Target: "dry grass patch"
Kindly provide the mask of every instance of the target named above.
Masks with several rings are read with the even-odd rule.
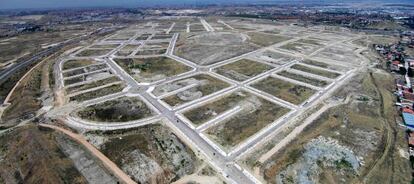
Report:
[[[120,66],[136,80],[139,82],[152,82],[169,77],[183,73],[191,70],[191,67],[185,65],[170,58],[166,57],[152,57],[148,58],[134,58],[118,59],[114,59],[119,66]]]
[[[262,73],[272,69],[273,67],[269,65],[254,61],[246,59],[243,59],[220,67],[215,69],[217,73],[224,76],[237,81],[244,81],[249,79]]]
[[[293,69],[299,70],[304,72],[313,74],[329,78],[334,79],[340,76],[341,75],[340,73],[330,72],[325,70],[313,68],[298,64],[296,64],[291,67]]]
[[[276,97],[289,102],[297,105],[302,103],[312,96],[316,91],[310,88],[303,86],[291,83],[277,78],[272,77],[268,77],[253,84],[252,83],[252,87],[253,87],[260,90],[270,94]]]

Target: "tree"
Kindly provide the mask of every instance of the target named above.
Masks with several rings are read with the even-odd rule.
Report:
[[[410,66],[407,71],[407,75],[410,77],[413,77],[414,75],[414,74]]]
[[[407,72],[407,71],[404,67],[400,67],[399,71],[401,75],[405,75]]]

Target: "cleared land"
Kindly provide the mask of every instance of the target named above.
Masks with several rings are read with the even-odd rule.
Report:
[[[199,112],[195,114],[201,114],[201,119],[203,119],[203,113],[208,113],[214,111],[216,114],[225,109],[220,106],[228,107],[232,105],[239,105],[242,109],[240,112],[212,127],[208,128],[205,132],[210,138],[224,147],[227,151],[245,140],[288,112],[289,110],[278,105],[243,91],[239,91],[227,97],[223,98],[217,101],[201,107],[203,109],[208,108],[209,110],[203,112]],[[226,110],[230,110],[227,107]]]
[[[99,63],[95,60],[89,59],[79,59],[77,60],[69,60],[64,62],[63,66],[63,70],[65,70],[73,68],[84,67],[90,65]]]
[[[149,50],[139,50],[136,55],[138,56],[145,55],[150,55],[148,56],[157,55],[165,54],[167,50],[168,49],[153,49]]]
[[[104,141],[100,141],[99,145],[96,145],[103,153],[129,175],[138,183],[154,183],[165,184],[173,182],[186,175],[194,173],[200,162],[192,151],[167,127],[159,123],[128,130],[123,130],[100,133],[89,133],[88,137],[91,141],[103,138]]]
[[[118,56],[127,56],[133,53],[140,45],[135,45],[129,44],[125,46],[119,50],[116,54]]]
[[[329,84],[329,82],[313,78],[307,77],[303,75],[292,73],[287,71],[284,71],[277,73],[278,75],[292,79],[302,82],[307,83],[311,85],[319,87],[323,87]]]
[[[304,72],[313,74],[329,78],[334,79],[340,76],[342,74],[327,71],[325,70],[313,68],[298,64],[296,64],[291,67],[293,69],[299,70]]]
[[[269,70],[273,68],[272,66],[268,65],[258,62],[246,59],[243,59],[220,67],[215,69],[215,71],[219,74],[234,80],[239,81],[243,81],[248,80],[248,79],[258,75]]]
[[[85,50],[84,50],[77,54],[77,56],[82,57],[91,57],[95,56],[93,57],[101,56],[107,54],[111,51],[113,50],[111,49],[87,49]]]
[[[121,98],[90,106],[87,107],[76,113],[81,118],[93,121],[100,122],[125,122],[130,121],[137,120],[149,117],[155,114],[144,102],[137,97],[121,97]]]
[[[316,45],[304,43],[298,41],[296,42],[289,43],[279,48],[285,49],[291,51],[295,51],[306,55],[311,53],[315,51],[321,47],[318,45]]]
[[[71,96],[69,100],[72,101],[76,101],[81,102],[79,101],[84,101],[100,97],[115,93],[120,92],[124,89],[125,85],[123,84],[116,84],[107,87],[92,91],[84,93],[72,97]]]
[[[97,45],[93,45],[88,48],[97,49],[114,49],[118,47],[119,46],[121,45],[119,44],[95,44]]]
[[[100,80],[93,81],[89,83],[74,86],[66,88],[66,92],[70,94],[71,93],[73,93],[81,91],[90,89],[101,86],[107,84],[120,81],[120,79],[118,77],[114,76]]]
[[[220,80],[209,75],[201,74],[203,75],[198,75],[171,83],[166,84],[161,86],[157,86],[155,90],[158,94],[162,93],[166,93],[170,91],[178,90],[180,88],[185,87],[189,85],[196,85],[193,87],[188,89],[166,97],[161,99],[171,106],[177,106],[182,104],[188,102],[198,99],[223,89],[230,86],[230,85]]]
[[[136,80],[139,82],[152,82],[183,73],[191,70],[191,67],[185,65],[172,59],[165,57],[153,57],[149,58],[140,58],[114,59],[119,66],[120,66]]]
[[[317,67],[329,69],[339,71],[348,71],[349,69],[348,67],[335,65],[313,60],[306,59],[300,62],[310,65],[317,66]]]
[[[316,91],[304,86],[294,84],[277,78],[272,77],[268,77],[253,84],[252,83],[252,87],[261,90],[274,96],[281,99],[297,105],[302,103],[305,101],[316,92]]]
[[[174,53],[176,55],[182,57],[195,63],[201,65],[208,65],[246,53],[253,50],[258,48],[247,41],[247,35],[239,33],[221,32],[204,32],[200,34],[180,34]]]
[[[251,42],[260,46],[268,46],[281,42],[285,41],[290,39],[290,37],[283,36],[279,35],[270,34],[266,34],[258,32],[250,32],[246,34],[250,37],[250,42]]]
[[[77,69],[65,72],[63,74],[64,77],[68,77],[82,74],[90,72],[92,72],[107,68],[107,65],[105,64],[98,64],[100,65],[96,65],[88,66],[84,68]]]

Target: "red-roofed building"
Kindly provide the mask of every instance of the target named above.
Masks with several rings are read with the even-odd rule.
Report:
[[[403,107],[402,110],[403,112],[407,113],[414,114],[414,110],[412,110],[412,109],[407,107]],[[414,136],[414,133],[413,134]]]
[[[413,93],[406,90],[404,90],[403,93],[403,98],[407,99],[408,100],[414,101],[414,94]]]

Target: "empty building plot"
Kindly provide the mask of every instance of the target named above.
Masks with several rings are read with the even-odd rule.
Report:
[[[268,46],[285,41],[286,41],[292,38],[280,35],[269,34],[257,32],[250,32],[246,34],[249,36],[249,41],[257,45],[262,46]]]
[[[230,26],[235,29],[243,31],[250,31],[257,30],[255,29],[257,28],[253,27],[247,23],[245,23],[234,21],[226,21],[226,24]]]
[[[107,70],[97,71],[86,74],[79,75],[70,77],[64,78],[64,84],[65,86],[72,85],[76,84],[76,83],[93,81],[94,80],[103,79],[112,76],[112,74],[110,70],[108,68]]]
[[[261,52],[254,55],[253,57],[271,64],[278,65],[283,65],[292,62],[292,61],[296,60],[296,58],[280,53],[272,51],[267,50],[262,52]]]
[[[199,119],[210,119],[227,111],[235,108],[239,109],[228,117],[219,118],[217,123],[206,129],[203,133],[207,135],[212,140],[222,146],[226,152],[230,151],[234,147],[244,141],[281,117],[291,110],[242,90],[239,90],[207,104],[192,110],[194,114],[189,114],[190,111],[185,113],[187,118],[196,122]]]
[[[173,28],[170,32],[171,33],[177,33],[186,32],[187,28],[187,23],[183,21],[179,21],[181,22],[176,22],[175,26]]]
[[[183,73],[190,71],[192,68],[179,62],[167,57],[149,57],[147,58],[131,58],[117,59],[119,58],[114,59],[116,63],[120,66],[136,80],[139,82],[152,82]]]
[[[121,45],[119,44],[112,44],[98,43],[100,44],[95,44],[89,47],[89,48],[94,49],[114,49],[118,47],[119,46]]]
[[[181,57],[203,66],[209,65],[231,58],[235,57],[248,52],[252,51],[258,47],[246,41],[246,36],[240,33],[222,32],[204,32],[202,33],[188,33],[180,34],[179,38],[175,47],[174,54]]]
[[[173,36],[173,34],[166,34],[162,33],[158,33],[154,35],[151,39],[152,40],[160,40],[171,39]]]
[[[93,99],[116,93],[121,92],[126,86],[126,85],[122,83],[118,83],[113,85],[112,85],[102,88],[90,91],[73,96],[69,98],[69,101],[75,101],[79,102]]]
[[[71,70],[67,70],[63,71],[63,76],[65,77],[69,77],[83,74],[88,73],[94,72],[102,70],[108,69],[108,66],[104,63],[101,64],[89,65],[85,67],[75,69]]]
[[[317,40],[309,39],[300,39],[300,40],[281,46],[280,48],[285,50],[297,52],[307,55],[312,53],[316,51],[325,45]]]
[[[108,84],[115,83],[120,83],[121,81],[118,77],[114,76],[112,76],[110,77],[101,79],[99,78],[86,83],[83,83],[79,85],[71,86],[67,87],[66,90],[67,93],[70,94],[82,91],[87,90],[101,86]]]
[[[147,33],[139,35],[136,39],[137,41],[141,41],[146,40],[152,36],[152,34]]]
[[[229,84],[209,75],[205,74],[200,74],[176,81],[157,86],[154,90],[154,94],[161,96],[168,95],[161,99],[170,106],[175,107],[184,104],[211,94],[219,91],[225,88],[230,86]]]
[[[215,72],[228,78],[238,81],[244,81],[249,79],[262,73],[272,69],[273,67],[269,65],[247,59],[242,59],[223,66],[217,67],[219,68],[214,69]]]
[[[278,72],[277,75],[285,77],[291,79],[301,82],[306,83],[313,86],[320,87],[324,87],[331,83],[330,82],[323,80],[318,79],[303,75],[295,73],[290,72],[285,70],[285,71]]]
[[[301,61],[302,63],[318,67],[328,69],[342,72],[349,71],[350,69],[349,67],[338,65],[325,63],[325,62],[318,61],[314,60],[306,59]]]
[[[95,64],[99,64],[103,62],[101,62],[93,59],[72,59],[70,60],[64,61],[62,69],[65,70],[77,68],[84,67]]]
[[[194,22],[190,24],[190,32],[201,32],[206,31],[206,30],[203,25],[199,22]]]
[[[321,69],[319,69],[315,67],[309,67],[304,65],[298,64],[296,64],[292,66],[289,68],[293,69],[308,73],[324,77],[332,79],[334,79],[340,76],[342,74],[338,73],[329,71]]]
[[[126,130],[108,131],[102,133],[98,132],[89,132],[87,136],[93,144],[97,140],[101,140],[97,146],[100,151],[105,155],[127,174],[137,183],[158,183],[162,184],[173,183],[183,177],[196,173],[202,161],[198,159],[195,153],[162,121],[152,124]]]
[[[128,44],[126,45],[117,52],[116,51],[115,55],[120,56],[126,56],[130,55],[136,50],[140,47],[140,44]]]
[[[130,39],[131,37],[135,36],[136,33],[134,32],[120,32],[116,34],[107,38],[107,39],[104,40],[108,41],[126,41]]]
[[[105,102],[89,106],[76,112],[76,117],[77,116],[83,119],[89,120],[95,122],[124,122],[143,119],[157,114],[149,107],[147,105],[140,97],[122,97],[113,100],[105,101]]]
[[[361,61],[358,56],[354,54],[356,48],[353,47],[348,45],[343,44],[339,44],[325,49],[315,55],[317,57],[324,58],[332,60],[340,61],[345,63],[349,63],[351,66],[352,64],[356,65],[360,64]]]
[[[159,49],[155,48],[157,49],[139,49],[137,53],[136,52],[136,56],[154,56],[159,55],[166,54],[167,50],[168,49]]]
[[[155,41],[157,42],[151,41],[146,41],[142,48],[142,49],[146,50],[144,49],[167,49],[169,46],[170,42],[168,41],[160,41],[162,42]]]
[[[319,34],[312,36],[315,38],[324,40],[335,41],[344,41],[348,39],[350,39],[354,37],[354,35],[349,35],[345,33],[332,32],[328,31],[324,31],[323,33],[319,33]]]
[[[261,91],[265,92],[278,98],[284,100],[293,104],[298,105],[304,102],[308,99],[314,94],[316,93],[316,90],[303,86],[289,82],[286,81],[281,79],[270,76],[265,78],[251,84],[251,86]]]
[[[113,50],[114,49],[87,49],[83,50],[76,54],[76,56],[81,57],[96,57],[103,56],[107,54]]]

